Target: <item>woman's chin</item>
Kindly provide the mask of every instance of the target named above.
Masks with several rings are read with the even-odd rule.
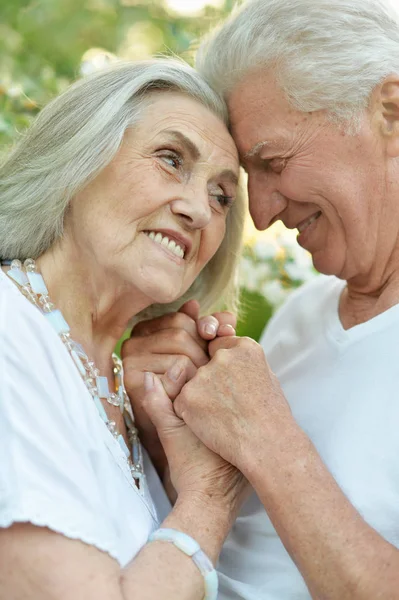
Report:
[[[150,296],[153,304],[168,304],[173,302],[177,300],[185,293],[186,289],[181,289],[177,290],[174,288],[169,289],[164,287],[161,289],[153,290]]]

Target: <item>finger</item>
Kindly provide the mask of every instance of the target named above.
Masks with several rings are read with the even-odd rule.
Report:
[[[220,325],[231,325],[235,330],[237,323],[237,319],[236,315],[228,311],[223,311],[225,312],[217,312],[213,313],[213,315],[218,321]]]
[[[143,321],[141,321],[134,326],[131,333],[132,336],[147,336],[160,330],[175,328],[186,330],[190,335],[195,336],[196,334],[196,321],[183,312],[175,312],[163,315],[159,317]]]
[[[144,396],[140,398],[140,402],[136,402],[133,407],[135,424],[138,430],[141,443],[145,447],[158,471],[161,471],[164,466],[165,460],[165,456],[157,430],[150,417],[147,413],[142,404]]]
[[[160,317],[145,321],[139,322],[133,329],[131,333],[131,339],[146,337],[150,336],[164,330],[172,331],[173,330],[183,330],[202,348],[206,351],[207,345],[197,331],[197,322],[189,316],[183,312],[176,312],[167,314]]]
[[[150,372],[146,372],[144,382],[145,394],[143,400],[143,407],[149,417],[156,428],[161,441],[163,436],[169,428],[175,427],[178,419],[174,411],[172,403],[165,391],[159,378],[154,374]]]
[[[199,319],[197,325],[199,334],[203,339],[208,340],[214,339],[218,335],[231,335],[232,333],[229,326],[235,330],[236,322],[237,320],[235,314],[225,311],[223,312],[216,312],[209,316],[205,316]],[[222,327],[222,333],[219,333],[220,327]],[[226,325],[227,329],[224,328]]]
[[[199,315],[200,305],[198,301],[196,300],[190,300],[181,306],[178,312],[183,313],[190,317],[195,321],[198,319]]]
[[[204,340],[211,340],[215,338],[219,327],[219,322],[214,316],[210,315],[199,319],[197,324],[198,332]]]
[[[144,372],[131,370],[129,377],[129,388],[125,385],[133,410],[136,424],[141,434],[154,433],[154,427],[146,412],[144,410],[142,404],[145,395],[144,384]]]
[[[234,336],[236,335],[236,331],[232,325],[228,324],[224,324],[224,325],[219,326],[218,331],[217,333],[218,337],[230,336]]]
[[[206,350],[199,344],[183,329],[171,329],[156,332],[146,337],[131,338],[123,343],[122,350],[122,356],[124,361],[129,360],[130,364],[134,363],[135,358],[145,357],[149,362],[147,368],[153,371],[155,367],[151,367],[152,355],[185,355],[198,367],[202,366],[207,363],[209,358]],[[206,342],[202,340],[201,344],[207,346]]]
[[[186,365],[184,359],[178,359],[164,375],[160,377],[162,383],[167,394],[172,401],[176,400],[175,399],[181,391],[185,383],[191,379],[194,375],[190,376]]]
[[[197,370],[196,366],[192,362],[188,357],[176,355],[163,355],[159,357],[153,355],[150,362],[144,357],[138,361],[137,357],[130,365],[128,358],[124,363],[124,381],[126,390],[134,405],[138,396],[139,400],[143,395],[144,389],[144,373],[148,370],[160,376],[164,385],[167,394],[173,399],[180,390],[182,385],[187,381],[193,378]],[[176,374],[177,367],[180,367],[180,373]],[[180,383],[184,378],[184,383]],[[159,358],[159,360],[154,359]]]
[[[218,337],[209,343],[209,354],[211,359],[219,349],[227,349],[231,348],[236,347],[242,338],[232,335],[230,336],[226,336]]]

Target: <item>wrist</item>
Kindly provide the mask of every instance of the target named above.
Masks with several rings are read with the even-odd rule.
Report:
[[[212,562],[202,549],[196,540],[184,533],[178,530],[168,528],[161,528],[152,533],[149,538],[148,542],[158,541],[171,543],[187,556],[191,558],[203,578],[205,593],[204,600],[217,600],[218,588],[218,577],[214,566]]]
[[[264,489],[276,482],[280,479],[282,474],[287,472],[296,461],[302,461],[304,456],[309,450],[311,443],[308,437],[295,421],[293,417],[289,417],[278,427],[271,428],[270,425],[261,428],[258,434],[253,434],[246,444],[242,444],[239,468],[246,477],[256,492],[260,486]]]
[[[172,511],[161,526],[163,527],[174,528],[194,538],[215,565],[223,544],[233,522],[232,512],[227,504],[224,505],[218,502],[213,502],[206,498],[202,494],[194,493],[179,495]]]

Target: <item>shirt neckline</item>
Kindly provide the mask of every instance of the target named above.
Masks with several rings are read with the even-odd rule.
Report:
[[[384,330],[387,327],[392,325],[392,317],[399,313],[399,303],[391,307],[372,318],[348,329],[344,329],[339,316],[339,305],[342,294],[346,286],[346,281],[337,279],[332,290],[331,295],[327,303],[325,313],[326,330],[330,337],[339,344],[348,344],[362,339],[373,333]]]

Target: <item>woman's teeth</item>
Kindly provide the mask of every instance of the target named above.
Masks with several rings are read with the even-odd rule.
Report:
[[[169,240],[168,236],[165,236],[158,232],[156,233],[151,231],[149,232],[144,232],[147,236],[155,242],[165,247],[179,257],[182,258],[184,257],[184,249],[173,240]]]

